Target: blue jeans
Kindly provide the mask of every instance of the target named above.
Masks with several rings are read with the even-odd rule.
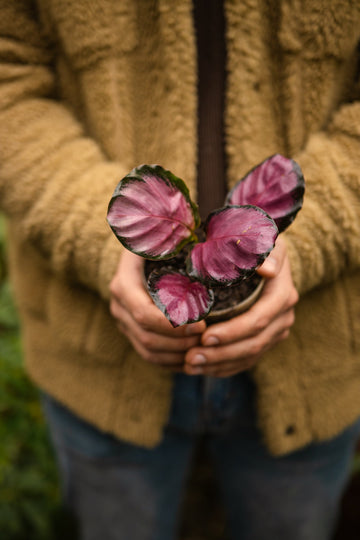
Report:
[[[261,440],[261,436],[256,427],[253,384],[246,373],[225,379],[213,379],[176,375],[175,387],[171,416],[160,445],[150,450],[123,442],[98,430],[76,417],[49,396],[44,396],[44,405],[61,469],[65,501],[75,512],[79,520],[82,540],[173,540],[177,538],[180,506],[195,446],[202,436],[211,455],[226,509],[230,536],[236,540],[330,540],[336,521],[339,502],[348,477],[355,445],[360,431],[359,421],[337,437],[327,442],[312,445],[284,457],[276,458],[269,455]]]

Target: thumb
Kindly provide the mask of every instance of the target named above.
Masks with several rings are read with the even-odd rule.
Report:
[[[286,249],[284,241],[279,238],[276,241],[274,249],[270,253],[263,263],[263,264],[258,267],[257,273],[264,277],[268,278],[272,278],[276,276],[279,272],[281,268],[285,258],[286,254]]]

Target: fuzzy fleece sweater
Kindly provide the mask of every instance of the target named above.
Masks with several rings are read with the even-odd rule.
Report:
[[[172,376],[140,359],[125,338],[116,329],[108,310],[109,284],[122,250],[106,223],[107,204],[117,182],[133,167],[142,163],[158,163],[185,180],[196,198],[197,112],[196,47],[191,0],[76,0],[0,0],[0,207],[8,216],[10,268],[23,324],[25,358],[28,371],[35,382],[88,421],[123,439],[150,447],[159,443],[171,401]],[[359,60],[360,4],[351,0],[225,0],[227,59],[225,122],[228,187],[268,155],[279,152],[297,160],[303,169],[307,187],[304,208],[285,234],[294,278],[301,297],[296,310],[296,321],[289,338],[264,356],[252,372],[257,388],[258,420],[269,450],[278,456],[309,443],[334,436],[360,416],[360,112]]]

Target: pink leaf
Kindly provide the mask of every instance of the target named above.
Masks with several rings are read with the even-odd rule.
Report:
[[[196,205],[190,200],[189,192],[183,181],[159,166],[143,165],[130,172],[118,185],[109,204],[107,219],[114,233],[123,245],[131,251],[150,259],[167,259],[178,253],[185,244],[193,240],[194,230],[199,224],[199,218]]]
[[[253,273],[257,266],[261,264],[273,248],[278,232],[276,225],[272,219],[260,208],[248,205],[249,206],[231,206],[222,208],[210,214],[206,227],[206,241],[195,245],[188,257],[187,264],[187,271],[190,276],[210,284],[218,284],[229,285]]]
[[[155,303],[168,319],[174,327],[185,324],[198,321],[206,317],[213,305],[214,297],[212,290],[207,289],[201,282],[191,280],[185,273],[164,269],[158,271],[154,271],[149,275],[148,284],[149,291]]]
[[[294,161],[279,154],[277,154],[267,159],[262,163],[253,169],[241,180],[236,184],[229,194],[226,200],[226,205],[254,205],[260,207],[270,215],[276,223],[280,233],[291,224],[302,205],[304,190],[304,179],[299,165]]]

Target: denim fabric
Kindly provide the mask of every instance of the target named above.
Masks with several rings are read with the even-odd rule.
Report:
[[[228,516],[229,533],[234,540],[330,540],[336,519],[338,506],[348,475],[355,444],[360,433],[360,421],[329,442],[311,445],[290,455],[278,458],[270,456],[261,441],[261,436],[256,427],[253,384],[246,373],[226,379],[217,379],[177,375],[171,415],[163,440],[159,446],[151,450],[125,443],[96,429],[78,418],[48,396],[44,396],[44,405],[58,457],[62,475],[65,500],[75,511],[79,519],[83,540],[176,540],[179,519],[179,509],[194,449],[201,436],[204,440],[213,460]]]

